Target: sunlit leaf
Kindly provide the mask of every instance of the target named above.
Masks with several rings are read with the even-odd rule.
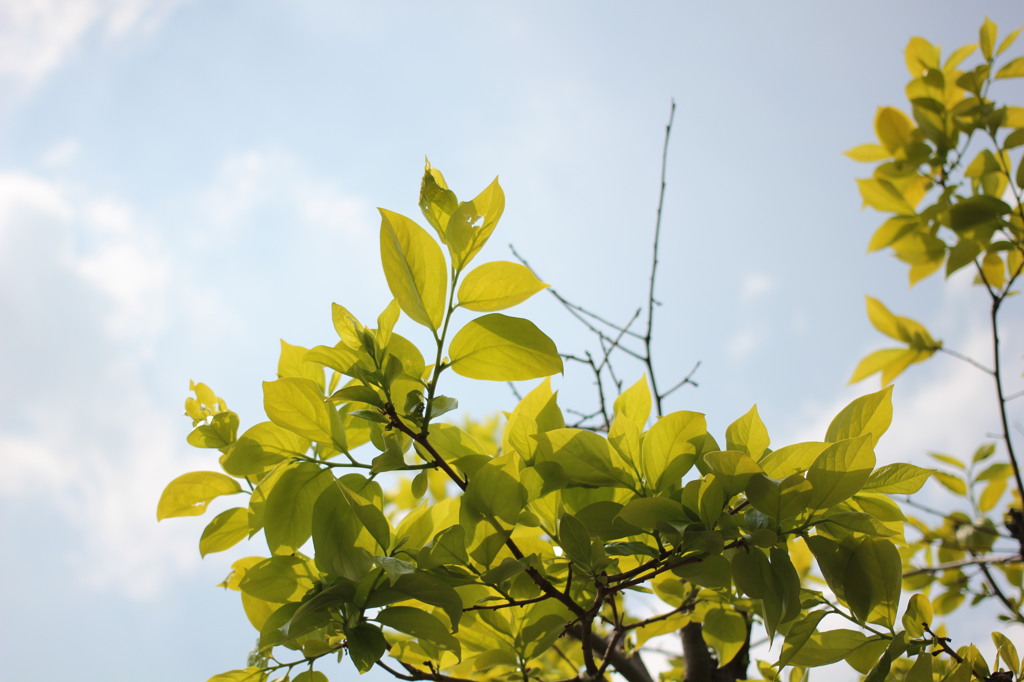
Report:
[[[459,288],[458,295],[458,304],[470,310],[481,312],[499,311],[521,303],[548,286],[536,278],[530,269],[520,264],[504,261],[496,261],[482,264],[468,273]]]
[[[435,330],[440,328],[445,311],[447,288],[447,265],[440,248],[424,229],[405,216],[383,209],[379,209],[382,217],[380,236],[381,260],[390,291],[405,313],[414,321]]]
[[[210,501],[220,496],[241,493],[242,489],[237,480],[218,472],[200,471],[183,474],[169,483],[164,490],[157,505],[157,519],[185,516],[196,516],[204,513]]]
[[[516,381],[543,377],[562,372],[562,361],[553,341],[528,320],[506,316],[499,313],[491,313],[471,321],[456,333],[449,346],[452,369],[457,373],[471,379],[502,381]]]

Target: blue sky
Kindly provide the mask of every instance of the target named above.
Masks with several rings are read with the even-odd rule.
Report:
[[[678,105],[670,152],[656,324],[659,379],[666,386],[700,360],[699,388],[678,391],[667,408],[705,411],[716,434],[756,402],[776,444],[821,437],[832,413],[877,384],[844,385],[859,357],[885,344],[864,318],[864,294],[880,297],[896,312],[918,318],[951,347],[986,358],[983,301],[964,278],[906,287],[905,270],[886,255],[864,255],[879,215],[861,209],[854,178],[866,172],[840,152],[871,139],[875,108],[903,102],[903,46],[918,34],[949,49],[973,41],[986,14],[1007,31],[1024,23],[1019,2],[654,2],[380,3],[150,0],[0,0],[0,425],[0,644],[5,678],[197,681],[243,664],[253,638],[234,594],[215,589],[234,557],[261,551],[254,547],[198,559],[199,519],[155,522],[155,503],[166,481],[185,471],[211,467],[210,455],[185,445],[189,422],[180,414],[190,378],[210,384],[249,425],[261,420],[260,381],[274,376],[279,339],[306,346],[332,342],[331,301],[371,320],[390,298],[377,264],[377,205],[413,216],[425,154],[461,196],[472,196],[499,174],[509,204],[484,257],[510,260],[509,242],[565,297],[622,321],[645,301],[663,132],[672,98]],[[935,368],[911,372],[896,388],[896,424],[878,448],[881,461],[919,460],[927,450],[968,453],[991,431],[988,385],[965,365],[941,358]],[[565,352],[581,351],[591,340],[548,296],[538,296],[518,313],[536,319]],[[471,386],[453,377],[448,389],[472,416],[512,407],[507,386]],[[1024,338],[1020,304],[1008,309],[1007,357],[1021,357]],[[568,407],[588,400],[587,378],[571,374],[559,384]],[[623,363],[620,370],[631,384],[643,370]]]

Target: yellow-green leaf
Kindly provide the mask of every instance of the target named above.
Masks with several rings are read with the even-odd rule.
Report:
[[[709,611],[705,617],[703,625],[703,636],[708,645],[715,651],[719,665],[723,666],[732,660],[743,647],[747,637],[747,628],[746,619],[736,611],[718,608]]]
[[[447,266],[440,247],[423,228],[407,217],[384,209],[379,209],[382,219],[380,234],[381,259],[389,289],[403,311],[414,321],[436,331],[441,326],[445,311],[445,299],[447,292]]]
[[[873,448],[891,424],[893,414],[891,386],[880,391],[857,398],[841,410],[828,426],[825,441],[834,442],[863,435],[870,434]]]
[[[562,360],[553,341],[528,320],[492,313],[478,318],[465,325],[453,338],[449,347],[452,369],[460,375],[473,379],[504,381],[528,380],[563,372]]]
[[[892,154],[901,149],[912,140],[913,122],[900,110],[890,107],[880,107],[877,112],[875,122],[875,131],[879,140],[887,151]]]
[[[933,470],[906,463],[895,463],[880,467],[872,473],[862,490],[876,493],[897,494],[912,494],[917,492],[932,474]]]
[[[161,495],[157,508],[157,519],[185,516],[195,516],[203,514],[210,501],[221,495],[235,494],[243,491],[237,480],[218,472],[200,471],[187,473],[178,477],[169,483]]]
[[[443,176],[438,169],[432,167],[427,159],[420,192],[419,203],[421,210],[428,221],[435,229],[443,243],[450,218],[459,204],[455,194],[449,189]]]
[[[858,179],[857,182],[865,205],[869,206],[883,212],[889,212],[907,216],[915,215],[914,209],[897,189],[889,181],[876,179]]]
[[[994,46],[997,33],[997,28],[996,24],[986,17],[979,31],[980,44],[983,56],[987,60],[991,60],[993,56]]]
[[[200,539],[199,546],[201,556],[231,548],[247,536],[249,532],[248,509],[241,507],[237,507],[225,511],[215,517],[204,530]]]
[[[458,301],[460,306],[479,312],[491,312],[506,309],[526,300],[536,293],[549,286],[536,278],[530,269],[520,264],[504,261],[496,261],[482,264],[467,274],[458,291]]]
[[[912,37],[905,50],[905,59],[907,67],[911,75],[915,77],[919,76],[927,69],[939,69],[939,50],[929,42],[923,38],[919,37]]]
[[[879,161],[891,158],[892,154],[883,146],[875,144],[863,144],[848,150],[843,154],[855,161],[862,162],[870,162]]]
[[[996,53],[997,55],[1001,54],[1013,44],[1021,31],[1020,27],[1007,35],[1001,43]]]
[[[479,252],[495,229],[504,209],[506,199],[496,177],[493,182],[471,201],[461,203],[450,218],[446,234],[446,239],[455,269],[460,270]]]
[[[726,430],[727,449],[746,453],[755,460],[763,456],[770,443],[769,434],[759,415],[755,404],[748,412],[728,426]]]
[[[333,409],[325,401],[316,383],[311,380],[297,377],[287,377],[271,382],[263,382],[265,412],[273,423],[294,433],[310,440],[325,443],[332,443],[331,418],[329,411]]]

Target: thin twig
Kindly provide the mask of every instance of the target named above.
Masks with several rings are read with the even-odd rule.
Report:
[[[951,350],[942,346],[939,346],[934,349],[938,352],[944,353],[965,362],[990,375],[994,375],[994,371],[975,360],[956,351]]]
[[[647,367],[651,385],[651,389],[655,400],[656,412],[659,417],[663,414],[662,405],[662,396],[658,391],[653,364],[652,346],[652,337],[655,302],[655,287],[662,217],[666,184],[667,157],[670,137],[676,106],[674,98],[671,102],[670,115],[665,131],[660,180],[659,200],[657,209],[654,240],[648,299],[648,308],[647,331],[643,339],[646,352],[645,363]]]
[[[1008,563],[1016,563],[1024,560],[1019,553],[1011,555],[976,557],[969,559],[948,562],[932,566],[928,566],[907,571],[902,574],[903,579],[921,574],[938,572],[972,566],[977,566],[994,565]]]

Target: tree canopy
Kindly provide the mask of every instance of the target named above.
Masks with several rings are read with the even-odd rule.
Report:
[[[997,601],[1004,620],[1022,622],[1023,486],[1010,425],[1011,392],[1000,348],[999,315],[1024,267],[1024,108],[1000,104],[989,91],[1002,79],[1024,77],[1024,57],[1004,59],[1018,32],[998,40],[996,26],[986,19],[978,41],[946,56],[923,38],[913,38],[906,49],[908,114],[893,106],[877,110],[874,142],[848,151],[850,158],[873,164],[872,176],[857,181],[865,204],[887,216],[870,241],[870,250],[889,249],[908,266],[910,282],[971,267],[989,306],[994,357],[989,365],[947,348],[922,325],[867,298],[868,320],[897,344],[864,357],[850,380],[881,374],[883,389],[857,398],[837,414],[819,441],[773,444],[755,406],[714,435],[698,411],[662,411],[665,397],[690,382],[690,376],[660,391],[651,350],[657,241],[644,332],[564,303],[585,319],[601,350],[596,355],[564,353],[533,321],[503,312],[550,288],[523,262],[474,260],[498,226],[506,201],[497,179],[470,200],[460,201],[439,170],[426,163],[418,200],[426,225],[381,208],[380,259],[393,300],[373,321],[363,321],[339,303],[331,311],[337,338],[309,349],[282,341],[276,380],[262,384],[266,419],[242,430],[239,416],[207,385],[194,382],[184,408],[193,425],[188,443],[219,452],[218,470],[190,472],[170,482],[158,503],[157,518],[202,515],[215,498],[241,495],[241,503],[214,516],[198,541],[203,556],[262,535],[266,554],[236,560],[222,585],[236,591],[259,639],[246,667],[212,676],[210,682],[327,681],[319,662],[344,659],[361,674],[376,666],[403,680],[629,680],[802,680],[810,669],[842,661],[871,682],[1007,681],[1024,677],[1016,646],[995,627],[995,655],[986,659],[972,643],[950,642],[940,619],[981,600]],[[969,362],[993,378],[993,409],[1002,432],[967,459],[938,454],[935,470],[903,462],[878,466],[874,449],[894,418],[890,385],[905,369],[938,353]],[[475,381],[532,382],[500,420],[451,420],[459,401],[442,393],[448,370]],[[597,410],[562,407],[551,379],[568,362],[585,363],[594,374]],[[955,496],[961,508],[934,514],[910,498],[931,479]],[[652,638],[679,632],[683,650],[658,671],[649,655]],[[624,382],[615,373],[616,357],[642,361],[643,371]],[[399,332],[405,324],[422,326],[432,341],[421,348]]]

